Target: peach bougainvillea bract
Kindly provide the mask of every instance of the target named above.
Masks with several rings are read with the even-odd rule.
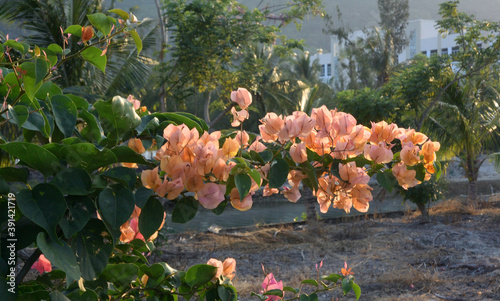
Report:
[[[301,196],[299,188],[302,180],[308,178],[301,164],[308,161],[315,170],[318,185],[314,192],[320,206],[321,212],[326,212],[332,206],[349,212],[352,207],[361,212],[366,212],[372,199],[371,188],[368,184],[370,177],[368,173],[370,168],[390,172],[404,189],[415,186],[421,183],[416,176],[415,165],[420,164],[425,167],[425,181],[434,173],[435,152],[439,149],[439,143],[430,141],[427,136],[412,129],[399,128],[396,124],[383,121],[371,124],[371,128],[360,125],[352,115],[323,107],[312,109],[311,116],[298,111],[289,116],[278,115],[272,112],[266,114],[259,125],[260,135],[251,140],[249,135],[244,131],[236,131],[234,136],[223,139],[220,132],[204,132],[201,136],[195,128],[189,129],[185,124],[177,125],[171,124],[166,127],[163,134],[166,142],[157,153],[156,159],[160,161],[160,168],[144,171],[141,178],[144,186],[153,189],[158,195],[173,199],[185,192],[191,193],[206,209],[214,209],[228,196],[233,206],[239,210],[248,210],[252,205],[252,195],[263,185],[265,196],[280,192],[292,202],[296,202]],[[290,164],[288,180],[283,187],[269,187],[269,170],[272,163],[257,164],[252,160],[253,167],[261,176],[261,180],[258,184],[252,176],[250,189],[242,200],[237,189],[232,186],[230,192],[226,189],[229,176],[236,165],[234,158],[242,158],[242,154],[252,151],[261,152],[267,149],[278,150],[282,156],[288,158]],[[251,95],[245,88],[240,88],[231,94],[231,100],[239,105],[240,111],[233,107],[233,125],[237,126],[249,117],[247,109],[252,101]],[[398,142],[403,150],[395,155],[392,149]],[[310,153],[314,153],[321,158],[330,157],[329,160],[311,159]],[[356,158],[364,158],[364,166],[356,166]],[[392,170],[385,164],[393,161]],[[278,155],[275,150],[274,157]]]

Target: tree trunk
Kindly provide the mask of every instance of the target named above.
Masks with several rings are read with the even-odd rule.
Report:
[[[417,202],[417,207],[420,212],[421,212],[422,220],[424,222],[428,222],[429,220],[429,213],[426,207],[426,204],[424,203],[419,202],[418,204]]]
[[[470,205],[473,205],[477,200],[477,185],[478,169],[476,160],[473,159],[469,156],[467,159],[467,174],[469,183],[468,184],[468,201]]]
[[[469,203],[474,202],[477,200],[477,176],[476,179],[469,180],[468,187],[468,199]]]
[[[211,92],[208,92],[208,96],[205,100],[204,107],[204,119],[207,124],[210,124],[210,113],[209,108],[211,100]]]
[[[167,41],[167,36],[165,28],[165,23],[161,10],[161,6],[159,0],[155,0],[155,4],[156,6],[159,19],[159,25],[161,36],[161,45],[160,49],[159,58],[160,63],[164,63],[164,54]],[[161,112],[166,112],[167,110],[166,90],[165,83],[162,83],[160,89],[160,108]]]

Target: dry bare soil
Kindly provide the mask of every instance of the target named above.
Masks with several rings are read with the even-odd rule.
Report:
[[[233,282],[239,293],[239,300],[258,300],[250,295],[251,291],[257,292],[264,277],[261,263],[265,266],[266,272],[273,272],[278,280],[283,280],[284,285],[299,288],[301,280],[316,277],[315,262],[324,261],[320,274],[338,273],[346,260],[362,290],[361,300],[500,300],[500,195],[471,208],[458,200],[447,201],[431,208],[430,222],[422,223],[418,213],[409,212],[398,218],[357,218],[333,223],[323,222],[307,225],[284,225],[214,233],[185,233],[173,235],[154,260],[165,261],[175,268],[185,269],[192,265],[206,262],[210,258],[224,259],[231,256],[237,260],[237,275]],[[355,300],[352,292],[345,297],[338,291],[320,294],[319,300]]]

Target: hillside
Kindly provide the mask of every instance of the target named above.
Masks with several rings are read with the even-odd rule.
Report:
[[[376,0],[324,0],[325,11],[337,21],[337,6],[340,8],[344,22],[354,30],[357,30],[376,25],[379,20],[379,12]],[[325,25],[325,20],[319,18],[307,18],[302,21],[302,27],[300,31],[297,31],[294,24],[290,25],[282,31],[290,38],[304,39],[308,45],[309,51],[316,51],[316,49],[321,48],[326,52],[330,51],[329,36],[321,32]],[[500,1],[496,0],[481,0],[481,5],[478,5],[478,0],[462,0],[459,8],[463,11],[474,14],[479,19],[500,20],[500,17],[497,12],[500,8]],[[410,19],[436,19],[439,17],[438,12],[438,3],[446,2],[443,0],[410,0]],[[157,14],[153,1],[125,0],[121,2],[117,2],[117,5],[125,9],[135,6],[137,8],[135,12],[139,17],[145,17],[156,18]],[[254,8],[261,0],[242,0],[239,2],[250,8]],[[276,3],[276,0],[265,0],[264,3]]]
[[[377,24],[379,20],[379,12],[376,0],[324,0],[325,11],[337,21],[337,6],[340,8],[344,22],[354,30],[371,27]],[[309,51],[316,51],[316,49],[321,48],[326,52],[330,51],[329,39],[328,35],[322,33],[322,30],[325,26],[325,21],[321,18],[316,18],[306,17],[302,22],[302,29],[297,31],[294,24],[290,25],[282,31],[290,38],[303,39],[306,41]],[[497,12],[500,8],[500,1],[496,0],[481,0],[481,5],[478,5],[478,0],[461,0],[460,9],[467,12],[475,14],[478,19],[500,20],[500,17]],[[439,17],[438,12],[438,3],[444,2],[444,0],[410,0],[410,19],[436,19]],[[146,17],[153,18],[157,18],[157,11],[153,0],[124,0],[122,1],[116,1],[116,6],[126,10],[130,9],[141,19]],[[6,33],[10,32],[12,37],[18,36],[15,26],[7,26],[0,22],[0,32]],[[239,2],[252,9],[262,1],[259,0],[242,0]],[[262,2],[275,4],[277,0],[265,0]],[[110,4],[109,0],[103,2],[106,7]]]

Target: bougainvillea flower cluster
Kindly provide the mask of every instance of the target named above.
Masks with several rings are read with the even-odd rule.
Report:
[[[221,132],[204,132],[201,136],[195,128],[191,129],[183,124],[179,125],[169,124],[162,133],[166,141],[156,154],[156,159],[160,161],[160,166],[154,169],[143,171],[141,178],[144,186],[153,190],[160,196],[172,200],[186,192],[191,193],[202,206],[208,209],[214,209],[228,196],[233,207],[243,211],[252,208],[252,196],[264,183],[263,192],[264,196],[280,193],[294,203],[302,197],[299,188],[303,180],[309,177],[300,164],[308,161],[314,167],[317,179],[317,188],[314,192],[322,213],[327,212],[330,207],[339,208],[349,212],[352,207],[361,212],[366,212],[372,199],[372,188],[368,184],[370,180],[369,171],[374,169],[389,171],[404,189],[418,185],[417,172],[415,166],[419,164],[425,168],[425,181],[435,172],[434,163],[440,144],[429,140],[427,136],[412,129],[399,128],[395,123],[388,124],[384,121],[371,124],[371,128],[358,124],[353,115],[323,107],[313,109],[310,116],[303,112],[297,111],[287,117],[271,112],[266,114],[261,120],[259,127],[260,134],[250,144],[250,136],[244,131],[235,131],[234,135],[221,140]],[[288,181],[281,187],[270,187],[268,177],[272,162],[254,165],[253,169],[259,172],[262,180],[258,184],[253,177],[248,193],[242,198],[237,188],[227,189],[228,180],[232,170],[236,164],[234,158],[242,158],[242,154],[252,151],[259,153],[268,149],[280,149],[272,155],[279,155],[291,162],[288,175]],[[238,110],[233,106],[233,126],[238,126],[249,117],[247,109],[252,102],[251,93],[242,87],[231,93],[231,99],[242,110]],[[396,155],[392,150],[396,144],[400,144],[401,152]],[[316,153],[316,159],[311,159],[310,153]],[[392,162],[392,169],[386,164]],[[356,162],[364,162],[359,167]]]

